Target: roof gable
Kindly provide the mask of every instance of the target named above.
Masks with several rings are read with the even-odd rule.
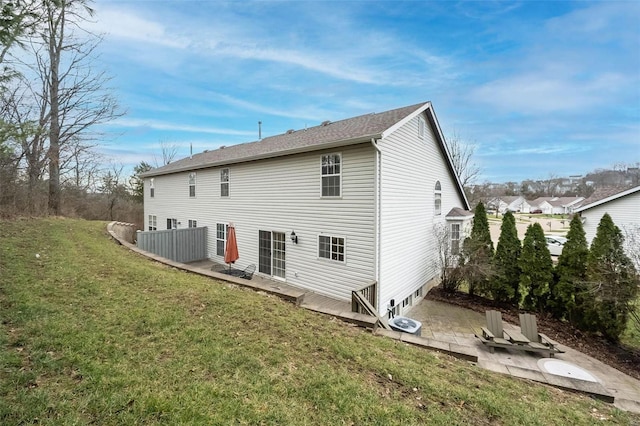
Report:
[[[190,170],[219,166],[316,150],[358,143],[366,142],[374,138],[379,139],[384,132],[409,116],[414,116],[427,108],[431,104],[427,102],[396,109],[380,113],[373,113],[333,122],[325,122],[321,125],[265,138],[259,141],[244,143],[201,153],[182,159],[142,174],[143,177],[147,177],[175,173]]]
[[[575,213],[581,212],[600,205],[628,196],[632,194],[640,192],[640,186],[635,186],[637,187],[630,188],[626,190],[620,191],[616,193],[603,198],[598,199],[594,201],[592,201],[587,204],[586,203],[579,208],[575,210]]]

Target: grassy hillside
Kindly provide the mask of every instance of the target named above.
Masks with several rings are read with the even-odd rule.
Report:
[[[468,363],[413,348],[288,304],[278,299],[164,267],[132,253],[110,241],[102,223],[62,219],[0,221],[0,424],[40,423],[45,424],[231,424],[540,424],[591,424],[602,417],[623,425],[640,419],[592,399],[529,382],[487,372]]]

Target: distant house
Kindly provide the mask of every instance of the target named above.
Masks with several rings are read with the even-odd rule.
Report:
[[[540,197],[530,201],[528,203],[530,207],[530,213],[553,214],[553,206],[549,201],[554,197]]]
[[[575,208],[581,205],[584,200],[584,197],[540,197],[529,202],[530,208],[530,212],[539,211],[544,214],[572,214]]]
[[[489,201],[487,207],[488,209],[497,211],[498,213],[503,214],[508,211],[513,212],[529,212],[529,205],[527,201],[521,196],[500,196],[502,197],[497,197]]]
[[[203,152],[145,173],[145,229],[157,229],[166,222],[167,227],[208,226],[208,252],[211,259],[223,263],[228,223],[234,222],[240,257],[236,264],[240,268],[256,263],[258,275],[343,300],[351,300],[351,292],[376,283],[376,296],[372,303],[380,314],[401,314],[422,298],[430,285],[439,280],[439,245],[435,229],[446,228],[450,248],[458,247],[472,218],[464,192],[456,175],[431,103],[427,102],[376,114],[369,114],[269,137],[256,141]]]
[[[608,213],[617,227],[621,229],[625,237],[626,248],[629,254],[633,249],[636,254],[640,248],[631,246],[640,244],[640,185],[629,189],[623,190],[596,191],[593,196],[586,200],[584,205],[574,211],[581,216],[587,240],[590,245],[596,234],[599,223],[605,213]],[[640,265],[636,265],[636,267],[640,269]]]

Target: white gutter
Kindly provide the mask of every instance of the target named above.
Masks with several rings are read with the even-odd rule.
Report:
[[[371,143],[376,151],[375,158],[375,163],[374,172],[375,176],[374,211],[374,226],[375,230],[374,235],[374,240],[375,253],[374,257],[375,265],[374,269],[375,279],[377,283],[376,302],[376,306],[378,310],[378,315],[381,311],[381,293],[380,272],[381,240],[380,236],[381,214],[381,208],[380,204],[381,200],[381,159],[382,153],[376,142],[375,138],[371,138]]]

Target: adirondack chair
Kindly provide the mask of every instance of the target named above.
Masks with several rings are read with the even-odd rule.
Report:
[[[549,338],[545,335],[537,331],[537,323],[535,315],[526,313],[522,314],[519,314],[520,326],[522,334],[527,337],[530,341],[529,345],[533,348],[539,349],[542,352],[547,351],[549,356],[553,357],[555,353],[563,353],[558,347],[558,343]]]
[[[491,353],[493,353],[496,347],[509,348],[514,346],[509,340],[505,339],[505,334],[503,328],[501,311],[486,311],[487,327],[482,327],[482,336],[477,336],[482,342],[484,344],[488,346]]]

